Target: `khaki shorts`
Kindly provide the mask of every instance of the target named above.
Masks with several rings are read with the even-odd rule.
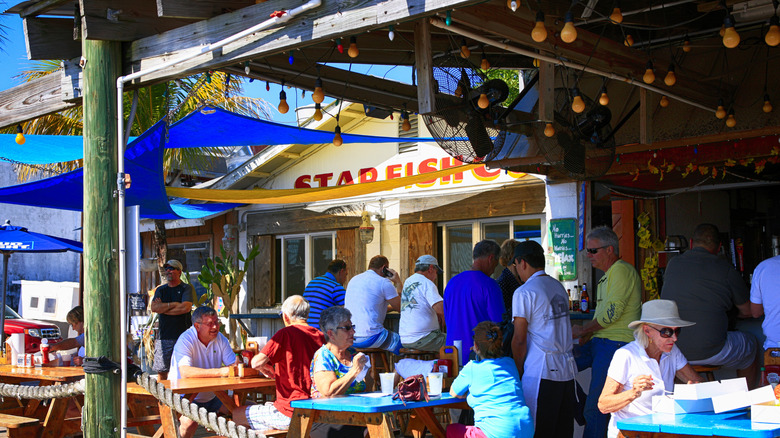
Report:
[[[403,344],[403,347],[409,349],[414,349],[424,351],[431,351],[438,352],[445,343],[446,341],[446,333],[442,333],[441,330],[434,330],[434,331],[412,343],[407,344]]]

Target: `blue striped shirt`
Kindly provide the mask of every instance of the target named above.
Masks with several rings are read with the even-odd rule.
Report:
[[[309,316],[307,322],[311,327],[319,328],[319,322],[321,314],[323,310],[333,306],[343,306],[345,301],[345,290],[343,286],[337,282],[333,274],[329,272],[312,280],[306,287],[303,293],[303,297],[309,302],[310,306]]]

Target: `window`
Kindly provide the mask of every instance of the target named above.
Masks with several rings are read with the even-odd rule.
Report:
[[[179,260],[183,264],[184,270],[187,274],[189,283],[193,285],[198,298],[206,292],[206,288],[198,282],[197,278],[202,268],[206,263],[206,259],[211,256],[211,244],[206,240],[201,242],[193,242],[174,244],[168,244],[167,258]]]
[[[31,297],[30,300],[30,307],[33,308],[38,308],[39,302],[39,298],[37,297]]]
[[[46,298],[44,304],[44,313],[54,314],[56,311],[56,299],[52,298]]]
[[[305,287],[312,279],[325,273],[328,265],[335,256],[335,232],[285,236],[277,236],[276,285],[276,302],[281,304],[288,295],[302,294]]]
[[[519,241],[528,240],[535,240],[541,244],[542,231],[545,223],[543,215],[526,217],[506,218],[440,224],[440,237],[443,244],[442,246],[446,277],[447,282],[456,275],[471,268],[472,264],[472,257],[474,245],[481,240],[488,239],[496,241],[499,245],[511,236]],[[503,266],[498,265],[492,277],[497,278],[503,270]]]

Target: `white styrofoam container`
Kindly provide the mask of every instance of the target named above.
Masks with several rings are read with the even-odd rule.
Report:
[[[712,398],[713,410],[715,413],[719,413],[742,408],[749,406],[767,402],[773,402],[775,399],[773,388],[768,385],[763,387],[755,389],[751,391],[740,392],[736,392],[729,394],[720,395]]]
[[[751,405],[751,422],[756,423],[780,424],[780,406],[776,405],[774,400],[767,402]]]
[[[725,395],[737,392],[747,392],[748,388],[746,379],[743,377],[732,379],[726,379],[719,381],[704,382],[695,384],[674,384],[674,395],[677,400],[695,400],[711,398],[718,396]]]
[[[713,410],[712,399],[710,398],[694,400],[682,399],[677,398],[675,395],[664,395],[660,396],[652,396],[652,408],[654,413],[680,414],[685,413],[712,412]]]

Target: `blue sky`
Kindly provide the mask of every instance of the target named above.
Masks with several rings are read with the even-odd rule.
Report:
[[[27,60],[24,37],[21,18],[17,15],[1,15],[0,20],[5,36],[0,53],[0,90],[5,90],[18,85],[22,82],[19,78],[13,78],[26,69],[30,69],[32,61]],[[407,83],[411,83],[411,68],[403,67],[360,65],[353,65],[352,70]],[[296,98],[298,106],[313,105],[308,91],[305,98],[301,99],[301,90],[286,89],[290,111],[283,115],[274,110],[272,114],[272,120],[280,123],[295,124],[295,109]],[[280,88],[278,84],[271,84],[270,92],[265,91],[265,82],[257,81],[250,83],[246,81],[244,88],[244,94],[251,97],[259,97],[269,102],[274,109],[277,107]],[[0,8],[4,10],[21,0],[10,2],[0,2]],[[347,69],[349,65],[329,64],[334,67]],[[326,98],[325,104],[333,99]]]

